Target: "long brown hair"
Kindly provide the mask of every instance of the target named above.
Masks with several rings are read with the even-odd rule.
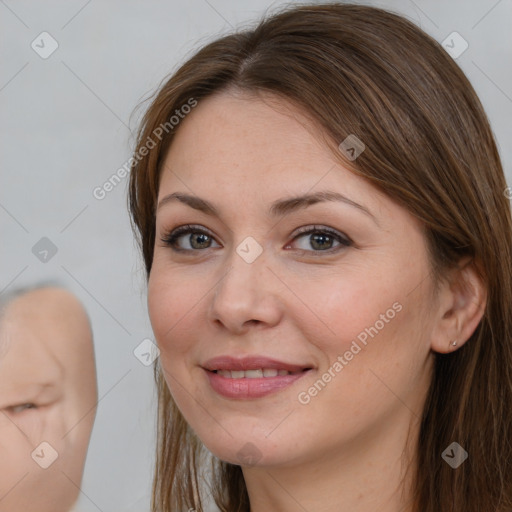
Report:
[[[434,39],[399,15],[368,6],[331,3],[291,6],[273,15],[264,17],[254,29],[236,32],[213,41],[199,50],[159,89],[143,119],[130,177],[129,201],[133,225],[141,247],[148,276],[151,270],[155,233],[155,212],[162,162],[178,128],[168,124],[176,109],[232,87],[247,92],[270,92],[295,105],[321,127],[325,141],[342,164],[367,180],[423,222],[435,283],[467,256],[486,284],[487,300],[484,316],[468,342],[450,354],[435,354],[434,372],[423,413],[415,463],[412,509],[416,512],[502,512],[512,510],[512,223],[502,167],[489,122],[471,85],[459,67]],[[159,394],[158,435],[152,506],[154,512],[201,510],[202,478],[209,479],[215,502],[222,512],[249,511],[249,501],[241,467],[221,461],[208,454],[186,423],[169,392],[160,367],[155,368]],[[440,455],[455,440],[470,454],[468,460],[454,471]],[[347,159],[337,146],[353,133],[367,146],[356,160]],[[150,137],[157,145],[141,158],[141,150]],[[158,128],[168,123],[163,137]]]

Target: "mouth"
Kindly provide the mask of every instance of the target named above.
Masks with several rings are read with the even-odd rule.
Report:
[[[283,362],[261,356],[256,356],[236,359],[230,356],[222,356],[207,361],[202,367],[205,372],[212,390],[226,398],[241,400],[259,398],[275,393],[288,387],[314,370],[313,365],[302,365]]]
[[[233,373],[240,372],[247,372],[246,378],[273,377],[277,375],[286,375],[281,372],[288,372],[285,374],[294,374],[308,369],[312,369],[314,365],[306,364],[298,364],[281,361],[261,355],[248,356],[242,357],[235,357],[228,355],[224,355],[210,359],[203,364],[203,368],[209,371],[218,372],[224,371]],[[274,374],[275,370],[279,373]],[[260,373],[251,373],[253,372],[262,372]]]
[[[259,368],[261,369],[243,370],[213,370],[214,373],[228,379],[252,379],[280,377],[290,375],[297,375],[303,372],[312,369],[310,368],[306,368],[302,370],[291,372],[285,369],[265,368]]]

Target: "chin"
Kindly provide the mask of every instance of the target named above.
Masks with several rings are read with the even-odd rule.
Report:
[[[271,440],[267,438],[259,436],[243,436],[231,437],[225,433],[214,438],[210,435],[206,438],[201,440],[207,449],[216,457],[224,462],[245,467],[271,467],[271,466],[292,464],[297,457],[297,453],[292,446],[285,446],[279,441],[276,445],[276,440]]]

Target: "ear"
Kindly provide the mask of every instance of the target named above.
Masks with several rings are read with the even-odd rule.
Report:
[[[456,268],[451,270],[441,284],[437,304],[438,308],[434,317],[435,324],[432,331],[431,347],[435,352],[446,353],[456,350],[469,339],[476,329],[484,313],[487,299],[487,291],[476,264],[469,258],[464,258]],[[456,345],[451,344],[456,340]]]

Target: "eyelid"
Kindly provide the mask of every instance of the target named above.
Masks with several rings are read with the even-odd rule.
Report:
[[[207,234],[213,238],[215,238],[212,232],[208,229],[201,225],[191,224],[185,224],[187,225],[182,225],[177,227],[170,232],[173,234],[178,234],[176,235],[186,234],[191,231],[198,231]]]
[[[315,224],[316,225],[311,225],[298,228],[293,237],[294,241],[298,236],[315,232],[321,232],[326,233],[344,240],[348,243],[354,243],[348,236],[341,232],[333,228],[327,226]]]

